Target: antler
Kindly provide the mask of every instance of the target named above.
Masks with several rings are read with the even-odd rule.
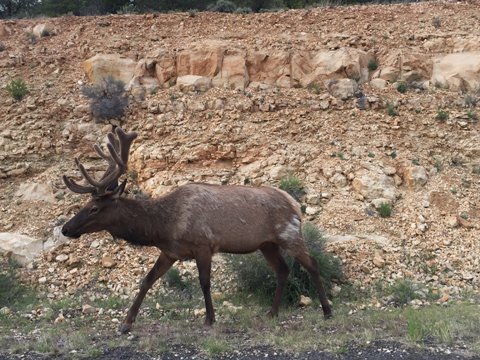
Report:
[[[94,195],[102,195],[113,191],[117,188],[119,177],[126,171],[127,167],[130,147],[133,141],[137,136],[137,132],[130,132],[126,133],[118,126],[115,130],[115,134],[111,132],[107,136],[109,141],[107,147],[109,154],[107,154],[101,149],[99,145],[95,144],[94,149],[98,155],[108,162],[108,167],[99,181],[95,180],[87,171],[77,158],[74,159],[83,177],[91,186],[86,186],[78,184],[68,176],[63,175],[64,182],[71,191],[82,194],[87,193]]]

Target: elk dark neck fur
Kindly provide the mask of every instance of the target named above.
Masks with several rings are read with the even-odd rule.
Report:
[[[118,201],[116,218],[115,222],[108,231],[114,236],[125,240],[135,245],[156,246],[161,248],[162,244],[167,247],[170,240],[168,236],[170,227],[172,223],[172,215],[169,209],[169,198],[149,199],[132,199],[121,197]]]

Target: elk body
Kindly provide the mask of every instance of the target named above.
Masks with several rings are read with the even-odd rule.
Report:
[[[108,134],[109,142],[107,146],[110,154],[105,154],[98,145],[94,146],[96,152],[110,164],[100,181],[92,178],[79,161],[75,159],[82,175],[90,185],[80,185],[67,176],[62,176],[68,188],[77,193],[90,193],[93,197],[74,217],[63,226],[62,231],[65,236],[77,238],[83,234],[106,230],[115,237],[121,238],[133,244],[158,247],[161,253],[155,264],[142,282],[139,291],[120,328],[122,334],[130,331],[144,297],[155,281],[168,271],[177,260],[195,259],[206,308],[206,324],[210,325],[216,320],[210,292],[210,283],[212,256],[217,252],[239,254],[249,253],[260,250],[277,275],[277,285],[272,306],[269,315],[277,315],[284,287],[290,270],[281,254],[281,249],[290,254],[309,272],[316,287],[325,317],[331,317],[331,311],[319,273],[317,263],[307,252],[302,235],[300,210],[295,200],[285,192],[276,188],[223,185],[212,185],[195,183],[184,185],[164,196],[155,199],[141,200],[122,197],[126,181],[118,185],[118,179],[126,170],[130,145],[137,135],[133,132],[126,133],[118,127],[114,133]]]

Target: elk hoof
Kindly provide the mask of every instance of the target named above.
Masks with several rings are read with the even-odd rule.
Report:
[[[122,323],[119,329],[119,330],[121,334],[126,334],[130,332],[132,327],[132,325],[127,323]]]
[[[216,320],[212,319],[206,318],[204,324],[205,326],[210,327],[212,326],[215,321]]]
[[[333,314],[330,312],[326,313],[324,313],[324,318],[325,320],[329,319],[333,317]]]
[[[278,311],[269,310],[266,315],[270,318],[274,318],[278,316]]]

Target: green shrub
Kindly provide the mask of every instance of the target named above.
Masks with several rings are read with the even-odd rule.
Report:
[[[235,13],[240,14],[248,14],[253,12],[252,8],[248,7],[238,7],[235,11]]]
[[[378,63],[376,59],[371,59],[368,64],[368,67],[369,71],[373,71],[377,70],[378,66]]]
[[[432,19],[432,25],[436,28],[440,28],[441,26],[441,18],[437,16]]]
[[[6,261],[0,258],[0,308],[6,306],[12,309],[18,309],[23,308],[34,300],[32,291],[21,283],[17,276],[16,272],[19,265],[13,260],[9,259]]]
[[[404,82],[398,82],[396,86],[396,90],[401,93],[403,94],[406,93],[406,92],[408,88],[406,83]]]
[[[88,86],[84,86],[81,90],[83,95],[90,99],[90,107],[94,118],[97,123],[111,119],[120,119],[124,114],[128,105],[128,96],[125,91],[124,84],[121,80],[117,80],[112,77],[105,77],[98,85]]]
[[[6,48],[4,44],[0,42],[0,52],[4,51]]]
[[[466,114],[469,119],[473,121],[477,121],[478,120],[478,116],[477,115],[474,111],[470,110],[466,112]]]
[[[13,79],[6,87],[7,92],[17,101],[19,101],[23,99],[27,93],[28,91],[25,81],[22,79]]]
[[[257,300],[265,304],[271,304],[276,287],[276,276],[263,257],[260,253],[256,253],[242,256],[232,255],[228,255],[228,264],[238,276],[239,287],[241,291],[248,295],[253,294]],[[307,223],[303,227],[303,233],[304,239],[312,257],[317,261],[319,268],[327,293],[331,290],[333,281],[339,281],[343,280],[343,275],[340,261],[332,255],[323,251],[325,240],[320,231],[313,224]],[[286,262],[291,271],[283,295],[283,301],[290,305],[298,305],[300,295],[307,295],[313,299],[317,299],[317,294],[316,289],[307,271],[289,255],[283,254]]]
[[[235,12],[237,8],[235,4],[232,2],[228,0],[219,0],[214,4],[210,4],[207,8],[207,10],[215,12],[227,13],[231,13]]]
[[[316,94],[320,94],[321,90],[321,86],[317,83],[312,83],[308,85],[308,88],[312,93]]]
[[[296,177],[295,176],[291,176],[280,180],[279,188],[285,191],[298,201],[300,202],[301,198],[306,194],[303,183]]]
[[[449,117],[449,113],[441,109],[439,109],[436,116],[436,119],[440,121],[446,121]]]
[[[388,203],[382,203],[377,207],[377,211],[379,215],[379,216],[383,218],[390,217],[392,213],[392,205]]]
[[[395,107],[392,103],[388,103],[387,106],[387,114],[392,117],[397,116],[398,114],[398,113],[395,108]]]
[[[386,290],[387,294],[388,294],[392,297],[392,301],[395,306],[400,306],[407,305],[411,301],[415,299],[424,298],[425,295],[422,296],[420,291],[420,285],[413,282],[409,280],[402,279],[397,281],[393,284],[389,285]]]
[[[174,289],[182,291],[190,291],[192,288],[191,283],[186,281],[182,278],[178,269],[173,267],[165,273],[165,281],[168,285]]]

